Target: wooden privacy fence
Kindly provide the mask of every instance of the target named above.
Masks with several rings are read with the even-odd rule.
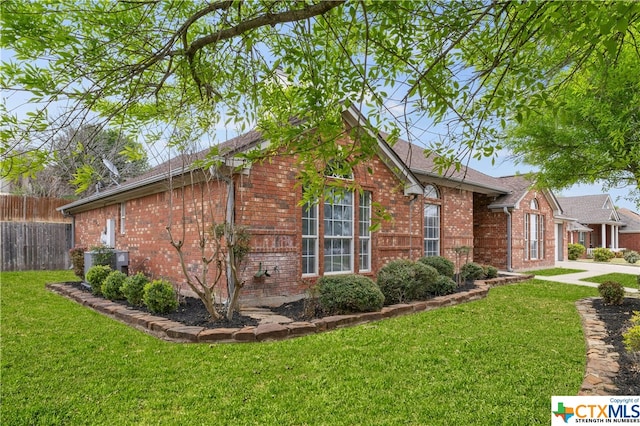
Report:
[[[2,271],[44,270],[65,269],[70,268],[70,261],[68,251],[71,246],[71,224],[61,223],[52,223],[32,222],[28,223],[12,222],[0,222],[0,240],[2,247],[1,256]]]
[[[70,268],[69,250],[72,245],[72,231],[71,218],[65,218],[55,209],[70,201],[54,198],[41,198],[12,195],[0,195],[0,266],[2,271],[43,270],[64,269]]]

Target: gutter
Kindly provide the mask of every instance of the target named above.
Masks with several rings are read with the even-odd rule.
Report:
[[[506,258],[507,264],[507,272],[513,272],[512,265],[512,218],[511,213],[507,207],[503,207],[503,211],[507,216],[507,260]]]

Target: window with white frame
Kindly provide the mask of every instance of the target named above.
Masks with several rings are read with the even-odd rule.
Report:
[[[325,195],[324,210],[324,273],[332,273],[351,272],[353,268],[353,193],[348,191],[343,191],[335,189],[328,189]]]
[[[525,240],[525,259],[530,260],[535,260],[544,259],[544,236],[545,232],[544,225],[544,215],[533,212],[531,213],[526,213],[524,218],[525,226],[524,232]],[[536,199],[533,199],[530,204],[530,210],[538,210],[538,203]]]
[[[371,266],[371,198],[372,193],[369,191],[364,191],[360,194],[359,201],[359,270],[362,272],[371,271]]]
[[[121,202],[123,203],[120,203],[120,234],[125,234],[125,230],[126,230],[125,226],[126,210],[126,206],[125,202]]]
[[[316,275],[318,272],[318,208],[317,204],[312,205],[308,203],[302,207],[302,275]]]
[[[578,243],[586,247],[586,232],[580,231],[578,233]]]
[[[440,199],[437,188],[432,185],[426,185],[424,191],[424,195],[426,199],[424,207],[424,256],[440,256],[440,205],[430,201],[429,199]]]

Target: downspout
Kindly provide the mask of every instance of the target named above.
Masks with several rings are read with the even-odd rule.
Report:
[[[409,258],[411,258],[413,247],[412,242],[413,238],[412,229],[413,217],[412,219],[413,204],[419,196],[417,194],[413,194],[415,195],[410,199],[409,208]]]
[[[512,265],[512,217],[510,212],[507,207],[503,207],[503,211],[507,216],[507,257],[506,262],[507,260],[507,272],[513,272]]]

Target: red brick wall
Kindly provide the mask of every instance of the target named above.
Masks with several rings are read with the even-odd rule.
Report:
[[[534,191],[529,191],[524,198],[520,200],[518,208],[511,212],[512,228],[512,248],[511,265],[513,270],[525,270],[555,265],[555,227],[552,208],[544,196]],[[479,194],[474,194],[474,235],[475,239],[474,258],[477,263],[492,265],[500,269],[507,269],[507,215],[502,211],[493,212],[488,209],[494,198]],[[536,260],[525,260],[525,240],[524,236],[525,214],[535,213],[544,215],[544,258]],[[539,210],[530,209],[530,202],[534,197],[538,200]]]
[[[473,211],[473,193],[455,188],[439,187],[442,201],[441,216],[441,255],[456,263],[457,269],[467,261],[467,255],[457,256],[455,249],[463,246],[470,247],[474,247],[474,242],[473,221],[472,217]],[[474,255],[471,250],[468,260],[473,261]]]
[[[302,189],[296,185],[295,157],[281,156],[252,166],[248,174],[236,176],[236,223],[247,227],[252,236],[252,252],[240,271],[245,284],[243,299],[259,299],[303,294],[313,280],[302,280],[301,237],[302,220],[300,202]],[[109,218],[116,219],[116,248],[129,251],[131,274],[140,271],[154,278],[166,278],[184,290],[186,286],[177,251],[171,246],[166,228],[171,222],[174,240],[184,240],[183,250],[188,271],[193,274],[200,271],[197,223],[197,213],[203,206],[207,215],[218,221],[223,221],[226,203],[226,189],[224,184],[213,182],[203,191],[203,185],[173,190],[173,207],[170,202],[169,191],[126,201],[125,234],[120,235],[120,205],[116,204],[77,214],[75,218],[76,245],[90,246],[99,244],[100,234]],[[403,186],[380,159],[376,158],[354,171],[354,179],[365,190],[372,191],[372,201],[381,204],[393,217],[392,221],[382,223],[380,230],[372,234],[372,271],[367,274],[374,277],[378,269],[392,259],[410,257],[416,259],[422,255],[422,200],[411,201],[413,197],[404,195]],[[357,240],[358,197],[354,197],[354,248],[354,272],[358,273]],[[269,271],[270,277],[254,278],[260,267]],[[320,225],[319,236],[323,235],[322,210],[320,205]],[[320,267],[322,268],[322,240],[320,240]],[[183,230],[181,219],[184,215],[185,221]],[[182,206],[183,193],[186,205]]]
[[[640,252],[640,233],[619,233],[619,247],[635,251]]]

